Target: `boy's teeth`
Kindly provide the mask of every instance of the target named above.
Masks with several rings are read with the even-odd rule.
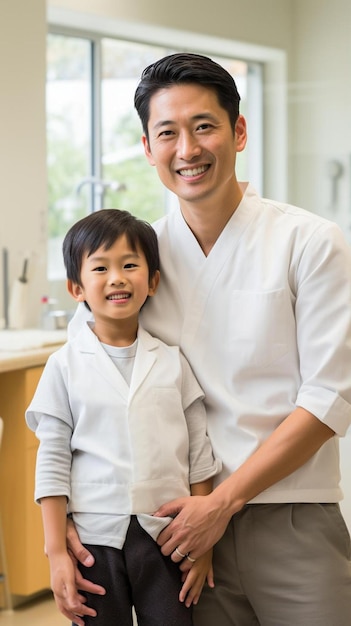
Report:
[[[124,299],[130,296],[127,294],[114,294],[116,295],[109,296],[109,298],[107,299],[114,300]]]

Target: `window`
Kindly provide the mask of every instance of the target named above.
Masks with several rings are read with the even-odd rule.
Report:
[[[47,48],[47,130],[49,209],[48,277],[51,282],[65,279],[61,249],[63,237],[73,223],[91,211],[113,207],[125,209],[151,222],[168,210],[174,199],[159,181],[155,168],[150,167],[144,155],[141,139],[141,125],[133,104],[134,93],[142,71],[148,64],[165,55],[177,51],[170,48],[106,37],[91,36],[52,29],[48,35]],[[235,77],[242,100],[241,112],[247,117],[253,118],[261,136],[262,97],[261,86],[261,66],[255,63],[210,55]],[[256,132],[255,141],[256,150],[253,156],[248,149],[238,157],[238,175],[240,179],[259,178],[262,167]],[[247,110],[247,94],[255,89],[254,110]]]

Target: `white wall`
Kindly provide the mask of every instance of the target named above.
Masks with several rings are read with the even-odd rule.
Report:
[[[294,0],[217,0],[211,3],[198,1],[179,0],[175,2],[163,2],[159,0],[131,0],[127,2],[116,2],[116,0],[54,0],[48,0],[48,6],[52,6],[64,8],[142,23],[156,25],[219,37],[285,49],[289,46],[291,35],[291,23]]]
[[[290,108],[289,113],[291,122],[290,129],[291,142],[290,149],[290,196],[296,204],[301,204],[310,210],[326,216],[340,224],[351,242],[351,190],[350,177],[351,155],[351,126],[350,122],[351,100],[351,39],[350,35],[351,7],[349,0],[296,0],[295,5],[293,25],[296,38],[291,64],[289,91]],[[332,181],[328,173],[329,160],[337,160],[343,168],[343,173],[338,182],[336,199],[332,202]]]
[[[9,252],[10,283],[19,276],[24,256],[29,256],[29,277],[28,320],[35,323],[41,291],[45,290],[46,254],[46,168],[45,145],[45,49],[46,13],[45,0],[32,0],[28,3],[21,0],[0,0],[0,83],[1,87],[0,110],[0,187],[1,191],[0,210],[0,248],[7,247]],[[3,318],[3,294],[0,288],[0,318]],[[0,285],[3,285],[2,274],[2,264],[0,259],[1,275]]]
[[[292,52],[289,91],[290,145],[289,161],[290,165],[290,183],[289,194],[291,201],[338,222],[351,243],[351,72],[351,40],[350,36],[351,6],[349,0],[295,0],[293,24],[296,44]],[[342,484],[345,497],[341,507],[351,530],[351,431],[348,436],[340,440]],[[344,174],[338,179],[336,200],[332,202],[332,181],[328,173],[329,160],[337,160],[342,166]],[[345,368],[351,370],[350,365],[345,363]]]

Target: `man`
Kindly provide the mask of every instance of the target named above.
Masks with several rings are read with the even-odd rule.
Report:
[[[143,125],[145,154],[150,164],[156,167],[162,183],[178,196],[180,208],[155,224],[161,255],[161,280],[158,295],[143,308],[143,325],[169,344],[179,344],[190,362],[207,398],[208,430],[215,454],[224,462],[212,495],[182,498],[161,507],[155,514],[176,516],[158,538],[161,549],[186,571],[194,560],[214,545],[215,589],[205,588],[194,614],[195,626],[242,626],[260,624],[267,626],[294,626],[304,624],[323,626],[350,626],[351,584],[350,539],[338,505],[340,499],[338,439],[349,428],[351,412],[351,252],[337,225],[296,207],[260,198],[250,185],[238,183],[235,172],[236,154],[246,147],[246,123],[239,111],[239,98],[234,81],[225,70],[205,56],[180,53],[166,57],[145,69],[134,100]],[[72,550],[81,561],[86,557],[71,529],[69,541]]]

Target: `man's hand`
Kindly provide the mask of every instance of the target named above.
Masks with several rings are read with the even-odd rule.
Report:
[[[88,580],[83,578],[78,568],[77,563],[79,562],[86,567],[91,567],[94,563],[94,557],[81,543],[73,521],[71,519],[67,519],[67,547],[75,568],[75,580],[77,589],[99,595],[104,595],[106,592],[103,587]]]
[[[157,542],[161,547],[162,553],[167,556],[171,554],[171,559],[176,562],[180,562],[184,558],[180,555],[188,555],[192,558],[197,559],[212,548],[215,543],[221,538],[224,533],[231,516],[229,512],[224,512],[220,507],[216,506],[212,493],[205,496],[191,496],[174,500],[160,507],[154,516],[171,516],[175,518],[158,536]]]

